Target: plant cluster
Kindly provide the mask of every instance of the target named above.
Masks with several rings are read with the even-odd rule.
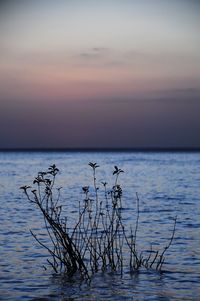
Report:
[[[107,182],[101,182],[104,198],[97,183],[96,175],[96,171],[99,166],[95,163],[90,162],[89,165],[91,167],[93,175],[93,182],[92,187],[86,186],[82,187],[84,198],[79,204],[78,219],[73,228],[69,228],[67,217],[63,213],[62,203],[60,203],[61,193],[61,188],[55,188],[55,180],[59,170],[55,165],[50,166],[48,170],[44,172],[39,172],[33,183],[35,190],[30,186],[23,186],[21,188],[30,202],[34,204],[40,211],[43,217],[48,238],[48,243],[43,242],[31,230],[31,233],[38,243],[49,252],[50,257],[47,261],[56,273],[64,273],[69,276],[71,276],[78,272],[84,279],[90,279],[93,274],[100,270],[119,271],[123,274],[124,265],[129,266],[131,272],[138,271],[141,266],[147,269],[153,268],[160,271],[165,260],[165,253],[172,243],[175,234],[176,218],[171,236],[167,245],[161,252],[150,249],[146,256],[142,251],[139,252],[137,248],[137,234],[139,223],[139,199],[136,192],[136,198],[137,204],[134,230],[131,229],[130,233],[126,230],[123,218],[123,209],[122,199],[123,193],[121,185],[119,183],[119,175],[124,172],[115,165],[113,173],[114,179],[114,186],[109,190]]]

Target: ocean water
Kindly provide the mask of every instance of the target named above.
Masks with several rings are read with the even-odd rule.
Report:
[[[58,300],[62,301],[89,300],[133,300],[142,301],[160,300],[164,301],[173,300],[200,300],[200,153],[138,153],[68,152],[9,152],[0,152],[0,300],[18,301],[29,300]],[[107,273],[99,273],[95,275],[89,285],[75,277],[69,280],[58,275],[54,275],[50,268],[45,269],[47,257],[46,251],[31,236],[29,229],[43,235],[44,225],[40,214],[32,204],[28,202],[19,187],[31,184],[38,171],[45,170],[52,164],[56,164],[60,171],[57,177],[56,186],[62,186],[62,202],[66,207],[66,212],[73,222],[73,214],[76,215],[79,200],[83,198],[81,187],[93,184],[91,169],[88,165],[89,161],[96,162],[100,165],[97,171],[97,180],[100,182],[105,180],[112,187],[114,180],[112,174],[114,164],[124,170],[120,178],[120,183],[123,188],[123,209],[124,219],[127,227],[134,226],[136,206],[136,191],[140,200],[140,215],[138,233],[138,250],[152,243],[156,248],[161,249],[167,244],[172,233],[174,216],[178,216],[175,237],[171,246],[166,255],[166,260],[161,273],[155,271],[142,269],[131,276],[125,268],[123,275]]]

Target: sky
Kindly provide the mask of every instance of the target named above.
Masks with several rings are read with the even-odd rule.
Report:
[[[171,1],[159,0],[89,0],[8,0],[0,2],[0,149],[9,148],[182,148],[200,148],[200,142],[200,16],[200,0],[175,0]]]

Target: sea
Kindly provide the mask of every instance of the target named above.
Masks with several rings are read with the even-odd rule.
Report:
[[[200,152],[105,152],[99,151],[91,152],[71,151],[37,152],[1,152],[0,154],[0,300],[19,301],[43,301],[52,300],[67,301],[84,300],[121,301],[126,300],[141,301],[200,300]],[[48,254],[47,250],[40,246],[30,233],[31,229],[36,235],[42,235],[43,241],[47,240],[43,218],[34,204],[30,203],[19,188],[24,185],[30,185],[34,188],[33,181],[39,171],[46,171],[50,165],[55,164],[59,170],[55,185],[62,188],[60,203],[66,207],[65,213],[71,222],[76,218],[79,203],[84,198],[82,187],[87,186],[92,186],[92,171],[89,162],[97,163],[99,165],[96,176],[100,191],[102,189],[101,182],[106,181],[111,188],[114,184],[114,178],[113,174],[114,166],[121,168],[124,172],[120,174],[119,182],[123,190],[123,217],[125,225],[128,229],[135,226],[137,201],[136,194],[138,194],[140,207],[137,237],[137,249],[142,251],[145,246],[152,246],[156,249],[162,249],[168,244],[173,231],[174,219],[177,215],[177,222],[174,238],[170,247],[166,252],[162,271],[142,268],[138,271],[130,274],[128,269],[124,268],[123,273],[99,271],[94,275],[89,283],[75,276],[69,279],[63,275],[55,274],[47,264]]]

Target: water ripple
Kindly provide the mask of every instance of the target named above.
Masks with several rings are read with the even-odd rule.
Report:
[[[199,221],[200,211],[200,174],[200,154],[177,153],[60,153],[0,153],[1,168],[0,173],[0,253],[0,300],[17,301],[52,301],[56,300],[65,301],[95,300],[110,301],[133,300],[140,301],[199,300],[200,292],[200,225]],[[125,171],[120,181],[124,188],[124,206],[121,210],[128,227],[135,225],[136,215],[136,199],[135,192],[139,192],[140,202],[140,221],[138,231],[138,248],[148,250],[150,243],[156,248],[161,248],[166,245],[172,230],[174,216],[178,216],[177,228],[172,246],[167,252],[165,265],[162,273],[151,271],[142,270],[138,273],[131,275],[125,270],[123,275],[98,273],[94,278],[90,286],[75,279],[68,280],[64,277],[52,275],[50,270],[44,270],[43,266],[47,258],[47,253],[33,239],[29,231],[30,227],[45,240],[43,222],[38,212],[31,206],[20,192],[18,188],[23,185],[32,183],[33,176],[41,169],[47,169],[49,165],[54,163],[60,168],[59,181],[59,186],[63,186],[64,209],[72,215],[77,213],[78,201],[81,196],[81,187],[90,184],[91,172],[87,165],[89,161],[98,162],[101,167],[98,171],[98,177],[99,181],[106,180],[112,188],[112,174],[113,166],[117,165]],[[69,219],[73,223],[73,218]]]

